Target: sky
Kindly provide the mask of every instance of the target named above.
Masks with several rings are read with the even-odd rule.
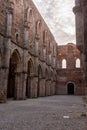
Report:
[[[33,0],[33,1],[37,7],[40,13],[44,19],[54,36],[56,41],[58,44],[59,45],[64,45],[68,43],[75,43],[75,16],[72,10],[72,9],[74,6],[74,1],[76,0]]]

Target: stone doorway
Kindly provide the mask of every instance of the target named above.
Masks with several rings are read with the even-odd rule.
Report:
[[[10,64],[9,72],[8,81],[7,94],[7,98],[13,98],[15,95],[15,74],[16,64],[11,62],[13,61],[11,59]]]
[[[7,92],[7,98],[11,98],[16,99],[17,97],[17,89],[19,84],[18,80],[19,82],[19,78],[17,78],[21,76],[19,76],[19,72],[18,72],[20,67],[19,66],[19,59],[18,55],[16,51],[14,51],[10,58],[9,67],[9,72],[8,79]]]
[[[34,96],[35,92],[34,83],[33,85],[34,81],[34,65],[32,60],[31,58],[28,62],[27,67],[27,74],[26,87],[26,97],[29,98],[30,98]]]
[[[67,94],[70,95],[74,95],[74,84],[72,83],[68,83],[67,88]]]

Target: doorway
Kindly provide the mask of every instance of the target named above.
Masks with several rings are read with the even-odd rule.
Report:
[[[8,80],[8,85],[7,94],[7,98],[14,98],[15,96],[15,74],[16,64],[14,62],[13,64],[11,60],[10,63],[9,73]]]
[[[67,91],[68,95],[74,95],[74,84],[72,83],[68,83],[67,87]]]
[[[19,68],[21,68],[20,64],[20,60],[18,51],[15,50],[12,54],[10,58],[9,65],[9,73],[8,78],[7,91],[7,98],[17,99],[17,91],[19,84],[20,79],[20,75],[18,73]]]
[[[32,59],[30,59],[27,64],[27,74],[26,87],[26,98],[31,98],[32,97],[34,92],[32,82],[33,84],[33,77],[34,71],[34,67]]]

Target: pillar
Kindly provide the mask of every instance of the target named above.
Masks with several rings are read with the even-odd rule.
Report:
[[[34,83],[35,93],[35,97],[39,96],[38,95],[38,81],[39,83],[38,78],[38,62],[39,50],[38,52],[39,47],[38,49],[39,43],[39,37],[37,33],[35,36],[35,42],[34,47],[35,51],[33,52],[35,52],[34,57],[34,79],[33,77]]]
[[[21,99],[26,99],[26,88],[27,74],[27,61],[26,57],[27,55],[27,51],[29,47],[28,48],[29,44],[29,28],[30,28],[27,21],[25,21],[24,24],[24,44],[23,49],[22,62],[22,76],[21,74],[22,82],[22,92]]]
[[[11,33],[12,23],[12,19],[13,11],[12,7],[7,7],[6,20],[6,31],[4,41],[4,46],[3,57],[3,61],[2,65],[1,74],[0,75],[3,75],[1,76],[0,77],[0,102],[6,102],[7,98],[7,88],[8,80],[9,66],[10,52],[11,37]]]

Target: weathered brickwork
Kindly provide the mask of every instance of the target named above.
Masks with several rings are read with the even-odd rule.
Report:
[[[78,50],[74,44],[70,43],[65,46],[58,46],[51,32],[32,1],[33,0],[0,0],[0,102],[6,102],[8,98],[16,99],[17,100],[22,99],[39,97],[44,96],[48,96],[56,94],[68,94],[83,95],[87,84],[86,83],[87,80],[84,81],[84,77],[87,78],[86,74],[87,66],[86,62],[87,56],[86,49],[87,51],[86,42],[86,22],[85,18],[83,21],[84,16],[86,16],[86,9],[85,4],[81,3],[79,3],[80,0],[76,1],[76,6],[74,9],[74,11],[76,15],[76,29],[77,43],[78,47],[80,50]],[[76,65],[76,61],[78,61],[79,65],[77,63],[77,68]],[[83,71],[85,71],[85,76],[83,72]],[[84,84],[85,82],[85,87],[84,89]],[[81,55],[80,57],[80,52],[81,51]]]
[[[74,14],[75,12],[76,26],[76,40],[77,46],[81,52],[82,66],[84,71],[84,75],[85,83],[84,81],[85,91],[86,96],[87,94],[87,0],[75,0],[75,7],[73,9]]]
[[[23,99],[42,96],[46,96],[53,95],[55,94],[56,78],[56,67],[57,45],[55,40],[52,34],[41,16],[32,1],[33,0],[0,0],[0,76],[0,102],[6,102],[8,98],[19,99]]]
[[[83,84],[84,80],[83,79],[82,61],[81,62],[80,51],[76,48],[75,44],[71,43],[66,44],[68,45],[60,46],[58,48],[58,65],[57,63],[58,67],[57,65],[58,68],[57,73],[58,77],[57,75],[57,81],[56,94],[71,94],[80,95],[84,95],[84,89],[85,91]]]

